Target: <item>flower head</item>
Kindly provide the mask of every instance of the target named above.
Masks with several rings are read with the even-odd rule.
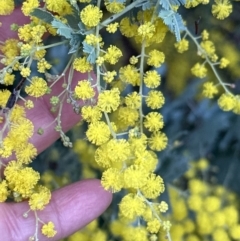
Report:
[[[152,112],[148,113],[145,117],[144,126],[150,131],[158,131],[158,130],[163,128],[164,123],[163,122],[163,116],[159,113],[155,112]]]
[[[156,151],[160,151],[166,148],[167,147],[168,139],[165,133],[159,132],[154,132],[151,136],[148,141],[148,144],[151,149]]]
[[[122,55],[122,53],[120,49],[113,45],[110,45],[110,46],[107,50],[105,55],[104,56],[105,61],[113,65],[117,63],[119,59]]]
[[[123,186],[123,178],[122,174],[119,169],[114,168],[110,168],[105,171],[104,171],[101,179],[101,183],[103,187],[107,190],[109,190],[113,192],[117,192],[120,191]]]
[[[80,17],[83,23],[88,27],[94,27],[98,25],[103,15],[102,10],[101,11],[98,7],[91,4],[90,4],[83,8],[80,14]]]
[[[73,64],[73,68],[78,71],[82,73],[90,72],[93,68],[93,66],[88,62],[86,57],[81,57],[83,58],[75,58]]]
[[[84,100],[90,99],[94,97],[95,93],[94,89],[92,88],[91,83],[87,80],[80,80],[82,81],[78,81],[78,83],[74,90],[74,92],[77,98]]]
[[[86,133],[88,140],[94,144],[99,145],[101,145],[105,143],[109,140],[110,136],[110,131],[108,125],[106,124],[102,121],[98,121],[90,124]]]
[[[14,1],[12,0],[7,0],[9,1],[3,0],[1,0],[0,3],[1,6],[0,11],[0,15],[9,15],[13,12],[14,8]]]
[[[230,94],[225,93],[223,94],[222,94],[218,100],[218,104],[220,108],[224,111],[228,111],[232,110],[235,106],[236,103],[234,99],[234,96]]]
[[[144,196],[147,198],[153,199],[158,197],[161,194],[159,193],[163,193],[165,188],[164,186],[163,179],[159,176],[152,173],[147,177],[147,180],[145,184],[145,185],[140,188]]]
[[[38,186],[37,191],[38,192],[34,192],[30,197],[30,198],[28,202],[31,210],[43,210],[45,206],[49,203],[51,197],[51,193],[49,189],[44,186]]]
[[[136,92],[131,92],[133,93],[129,94],[125,97],[125,104],[130,108],[135,109],[139,109],[141,105],[141,96]]]
[[[42,234],[50,238],[55,236],[57,232],[58,231],[54,230],[55,226],[53,222],[49,222],[46,224],[44,224],[41,231],[42,231]]]
[[[200,63],[196,63],[191,69],[192,74],[193,74],[197,77],[202,78],[206,77],[207,73],[207,70],[205,66],[203,65],[198,64]]]
[[[121,80],[130,84],[134,86],[139,86],[140,82],[140,74],[137,69],[137,68],[131,65],[126,65],[128,66],[121,67],[119,71],[120,78]]]
[[[184,38],[185,39],[183,39],[180,41],[174,44],[175,47],[179,53],[182,53],[188,50],[189,46],[189,41]]]
[[[133,219],[137,216],[139,216],[143,214],[146,208],[146,206],[142,199],[136,195],[132,194],[128,194],[122,199],[119,205],[120,213],[125,217],[129,219]]]
[[[149,52],[149,56],[147,62],[148,65],[156,67],[156,68],[161,66],[161,65],[164,61],[165,60],[165,56],[164,53],[154,49],[155,50],[153,50]]]
[[[102,116],[102,112],[100,110],[97,106],[83,106],[82,111],[81,110],[82,117],[85,121],[90,122],[95,122],[100,120]]]
[[[215,96],[218,92],[217,86],[212,83],[214,82],[206,82],[205,84],[204,82],[203,89],[203,95],[208,98],[210,98],[210,99],[214,97],[214,94]]]
[[[212,5],[212,12],[213,16],[214,16],[218,19],[222,20],[228,17],[232,11],[232,7],[231,3],[227,0],[215,0],[215,4]]]
[[[0,202],[5,202],[7,198],[9,193],[6,180],[4,180],[0,182]]]
[[[161,82],[161,77],[156,70],[149,70],[151,71],[147,71],[144,77],[144,81],[145,85],[149,88],[155,88],[159,86]]]
[[[146,105],[152,109],[158,109],[162,107],[165,102],[165,99],[161,91],[156,91],[152,90],[154,91],[149,91],[148,96],[146,98]]]
[[[100,93],[98,97],[98,101],[97,105],[101,111],[109,113],[116,110],[120,103],[120,93],[118,89],[119,88],[114,88],[110,90],[106,90]]]
[[[46,82],[43,78],[39,77],[35,76],[36,77],[32,77],[31,83],[30,85],[25,87],[25,89],[26,93],[30,95],[31,96],[36,97],[40,97],[47,93],[48,87]]]

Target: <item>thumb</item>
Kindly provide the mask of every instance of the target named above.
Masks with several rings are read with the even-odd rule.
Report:
[[[55,241],[68,236],[82,228],[103,213],[109,205],[112,199],[112,194],[102,188],[100,181],[92,179],[93,180],[84,180],[70,185],[53,192],[50,204],[46,206],[44,210],[37,213],[38,217],[44,222],[47,223],[51,220],[55,225],[57,233],[50,241]],[[34,236],[37,221],[33,212],[30,212],[27,218],[24,218],[23,215],[29,208],[27,201],[20,203],[0,203],[0,226],[1,240],[22,241],[29,240],[29,237]],[[38,238],[42,241],[49,241],[49,239],[41,234],[42,223],[38,222]]]

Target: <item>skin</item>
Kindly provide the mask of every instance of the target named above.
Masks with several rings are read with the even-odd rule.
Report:
[[[53,192],[50,204],[42,211],[38,212],[39,218],[45,222],[52,221],[54,222],[57,233],[55,237],[50,239],[40,234],[39,233],[39,241],[49,240],[54,241],[68,236],[82,228],[103,213],[110,204],[112,199],[112,194],[103,189],[99,180],[92,179],[80,181],[62,188]],[[0,203],[0,228],[1,240],[12,241],[24,241],[29,240],[29,237],[34,235],[36,227],[36,219],[33,212],[30,212],[27,218],[23,218],[23,213],[30,209],[27,202],[20,203]],[[49,110],[49,96],[37,99],[33,99],[35,103],[35,107],[27,112],[27,116],[34,124],[36,132],[39,127],[45,128],[53,121],[55,117]],[[4,41],[9,38],[17,38],[16,32],[8,30],[11,23],[18,23],[19,25],[29,22],[28,18],[24,17],[18,8],[9,16],[0,16],[0,21],[2,25],[0,28],[0,40]],[[58,133],[54,130],[53,125],[48,127],[43,135],[34,134],[30,141],[33,143],[40,153],[53,143],[59,137]],[[69,104],[64,104],[62,115],[62,126],[64,131],[71,129],[80,119],[79,115],[75,114],[72,108]],[[63,90],[60,82],[53,87],[52,94],[58,94]],[[83,79],[84,75],[74,72],[73,82],[76,83],[79,79]]]

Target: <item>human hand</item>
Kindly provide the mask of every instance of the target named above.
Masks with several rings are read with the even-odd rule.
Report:
[[[107,208],[111,201],[112,197],[111,193],[107,192],[102,188],[99,180],[85,180],[70,185],[53,192],[50,204],[42,211],[38,214],[42,221],[52,221],[55,225],[57,232],[56,236],[50,240],[58,240],[68,236],[84,226],[99,216]],[[1,240],[6,241],[16,241],[27,240],[34,235],[36,227],[36,218],[33,212],[29,213],[27,219],[22,216],[29,208],[27,201],[19,203],[0,203],[0,226]],[[45,132],[41,137],[36,133],[39,127],[43,128],[48,126],[55,118],[49,110],[49,97],[45,96],[34,101],[34,108],[27,111],[27,118],[33,122],[35,130],[31,141],[40,153],[55,141],[59,137],[58,133],[54,130],[53,125],[48,127]],[[0,16],[0,21],[3,25],[0,29],[0,40],[3,41],[9,38],[16,37],[16,32],[9,31],[9,26],[14,22],[20,25],[26,23],[27,19],[21,13],[18,8],[9,16]],[[74,113],[70,105],[64,103],[61,121],[64,132],[68,130],[76,124],[79,120],[79,116]],[[61,83],[57,83],[52,90],[52,94],[56,94],[61,92]],[[78,73],[74,73],[73,79],[76,81],[84,76]],[[49,239],[38,232],[39,240],[44,241]]]

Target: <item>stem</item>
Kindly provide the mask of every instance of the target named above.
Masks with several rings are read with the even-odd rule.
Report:
[[[37,213],[38,212],[34,211],[36,223],[35,234],[34,233],[35,241],[36,241],[40,240],[38,238],[38,218]]]
[[[144,40],[141,47],[141,51],[140,66],[140,83],[139,94],[142,98],[143,92],[143,83],[144,67],[145,50],[145,42]],[[142,104],[142,100],[139,108],[139,115],[140,121],[139,119],[140,127],[140,132],[143,133],[143,115]]]
[[[227,93],[231,93],[226,86],[219,75],[215,67],[214,63],[212,63],[204,49],[202,48],[196,39],[186,27],[186,32],[189,37],[190,37],[197,47],[197,49],[199,49],[205,56],[205,62],[207,62],[210,66],[212,70],[218,81]]]
[[[100,30],[109,24],[114,21],[118,18],[123,15],[127,12],[129,11],[137,5],[142,2],[144,1],[142,0],[139,0],[135,1],[129,5],[125,8],[124,9],[122,12],[115,14],[105,20],[101,23],[100,22],[101,27],[100,25],[99,29]]]
[[[66,40],[52,44],[43,46],[38,46],[36,47],[36,51],[37,51],[49,48],[54,47],[60,45],[62,45],[69,42],[68,40]]]
[[[116,134],[113,129],[109,118],[107,113],[105,112],[104,111],[104,115],[106,119],[106,121],[110,130],[111,134],[112,135],[115,140],[116,138]]]

